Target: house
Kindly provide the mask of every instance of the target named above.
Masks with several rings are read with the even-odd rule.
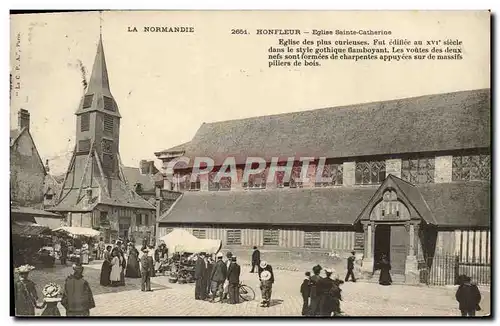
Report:
[[[76,145],[58,197],[58,203],[49,210],[65,215],[69,226],[78,226],[99,229],[105,241],[109,242],[118,238],[127,239],[131,238],[139,240],[145,238],[151,240],[155,233],[156,211],[155,206],[140,196],[132,189],[125,176],[119,152],[120,130],[121,115],[117,104],[111,92],[102,40],[100,36],[90,81],[76,112]]]
[[[186,157],[190,163],[176,165],[173,171],[175,177],[168,183],[183,193],[170,209],[158,219],[158,237],[175,228],[184,228],[201,238],[221,239],[226,248],[250,248],[254,245],[266,250],[347,254],[354,249],[361,254],[364,278],[371,278],[377,270],[377,263],[383,254],[389,257],[394,277],[407,283],[434,282],[452,283],[456,271],[489,275],[491,251],[490,227],[491,121],[491,89],[479,89],[267,116],[202,124],[191,141],[183,145],[156,153],[166,169],[173,158]],[[209,173],[191,175],[196,157],[209,157],[215,168]],[[266,169],[243,180],[245,169],[254,165],[247,160],[253,157],[262,158]],[[217,170],[225,166],[231,157],[238,171],[231,177],[215,178]],[[284,178],[285,172],[269,169],[276,162],[281,165],[291,165],[291,178]],[[437,263],[449,258],[452,264]]]
[[[47,201],[51,192],[49,186],[51,177],[43,163],[32,136],[30,132],[30,112],[24,108],[18,111],[18,128],[10,130],[10,184],[11,218],[13,223],[22,222],[35,223],[52,228],[60,226],[62,216],[45,211]],[[25,229],[16,229],[18,231]]]

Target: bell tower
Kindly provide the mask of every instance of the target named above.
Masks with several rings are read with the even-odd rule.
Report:
[[[102,39],[100,34],[97,50],[89,83],[84,95],[76,112],[76,156],[83,156],[94,155],[95,169],[103,173],[102,177],[111,179],[120,178],[119,167],[119,144],[120,120],[121,118],[116,101],[111,93]]]

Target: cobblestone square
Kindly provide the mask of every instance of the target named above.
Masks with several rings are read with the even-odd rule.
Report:
[[[276,282],[273,288],[272,305],[268,308],[259,307],[260,293],[256,274],[251,274],[248,266],[243,265],[241,278],[243,282],[253,288],[256,293],[256,300],[235,305],[198,301],[194,300],[194,284],[169,284],[167,276],[158,276],[152,279],[153,292],[140,292],[140,279],[126,279],[126,286],[115,288],[102,287],[99,283],[100,264],[97,262],[85,267],[84,276],[91,285],[97,307],[91,310],[91,316],[299,316],[302,305],[302,299],[299,292],[302,276],[302,272],[276,271]],[[437,287],[394,285],[386,287],[373,283],[355,282],[342,285],[343,295],[342,310],[349,316],[459,316],[458,305],[454,298],[456,287]],[[41,287],[52,280],[63,285],[65,277],[71,273],[71,267],[56,266],[50,269],[32,271],[31,279],[36,283],[39,296],[41,296]],[[479,317],[490,314],[490,288],[481,288],[483,298],[481,303],[482,311],[478,312]],[[65,315],[64,307],[59,305],[62,315]],[[42,314],[40,309],[37,314]]]

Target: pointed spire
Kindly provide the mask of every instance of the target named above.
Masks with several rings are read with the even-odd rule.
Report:
[[[99,94],[111,97],[107,68],[103,46],[102,38],[102,34],[100,34],[99,39],[97,50],[93,66],[92,72],[86,94]]]

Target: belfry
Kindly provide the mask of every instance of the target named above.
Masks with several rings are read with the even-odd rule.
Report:
[[[100,35],[90,80],[76,112],[76,142],[74,151],[66,173],[59,197],[59,203],[50,210],[65,213],[67,217],[66,222],[71,226],[93,227],[101,230],[103,236],[108,240],[119,238],[139,237],[154,234],[154,230],[150,226],[155,218],[155,207],[132,190],[128,184],[124,174],[119,152],[120,130],[120,124],[121,116],[116,102],[111,92],[102,39]]]

